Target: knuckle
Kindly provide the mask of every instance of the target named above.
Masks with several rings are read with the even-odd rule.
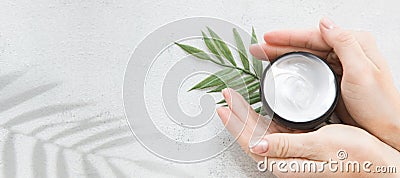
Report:
[[[311,45],[313,45],[312,40],[313,38],[311,37],[316,36],[316,35],[314,31],[310,31],[306,34],[307,40],[304,47],[307,49],[312,49],[313,46]]]
[[[305,48],[308,49],[312,49],[313,48],[313,44],[311,40],[311,38],[310,38],[306,41],[305,46]]]
[[[337,40],[340,44],[347,45],[351,45],[356,42],[354,37],[352,33],[349,31],[342,31],[337,34],[339,35],[337,35],[335,40]]]
[[[289,143],[288,139],[284,136],[280,136],[280,138],[279,136],[277,142],[276,155],[278,157],[286,157],[288,153],[289,147]]]

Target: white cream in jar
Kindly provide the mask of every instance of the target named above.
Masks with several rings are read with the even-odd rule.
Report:
[[[312,54],[304,52],[293,52],[281,56],[269,65],[264,73],[261,86],[263,104],[274,112],[280,122],[289,127],[300,129],[309,129],[327,120],[336,105],[338,93],[338,86],[335,75],[327,64],[320,58]]]

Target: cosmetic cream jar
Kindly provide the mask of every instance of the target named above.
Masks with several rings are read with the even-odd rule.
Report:
[[[278,123],[290,129],[303,130],[314,129],[328,121],[337,104],[339,95],[339,86],[335,75],[330,67],[324,60],[317,56],[307,52],[291,52],[283,55],[274,60],[264,70],[261,81],[261,96],[264,109],[270,110],[274,112],[273,119]]]

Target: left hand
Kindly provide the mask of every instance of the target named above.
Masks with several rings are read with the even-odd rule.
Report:
[[[373,36],[367,32],[347,30],[339,27],[327,18],[323,18],[320,22],[320,29],[298,30],[280,30],[265,33],[264,38],[265,43],[252,45],[250,48],[252,55],[260,59],[268,57],[270,61],[285,53],[296,51],[304,51],[312,53],[324,59],[330,65],[337,76],[340,83],[341,94],[335,112],[336,116],[346,124],[359,127],[367,131],[387,144],[400,151],[400,122],[399,118],[400,112],[400,95],[395,86],[390,71],[389,66],[379,50]]]
[[[266,155],[269,161],[276,161],[274,162],[284,161],[288,163],[292,161],[296,161],[300,163],[309,160],[320,162],[328,161],[330,158],[336,160],[338,150],[345,150],[348,155],[347,161],[357,161],[361,164],[365,161],[369,161],[374,164],[369,168],[373,171],[374,166],[395,166],[400,169],[400,153],[396,150],[382,142],[378,139],[362,129],[356,127],[338,124],[325,126],[315,131],[306,133],[295,133],[278,125],[273,122],[269,126],[267,134],[263,136],[261,141],[250,149],[250,140],[258,119],[261,117],[261,120],[266,119],[256,113],[240,94],[231,89],[225,89],[223,92],[224,97],[227,102],[229,107],[220,107],[217,111],[223,123],[233,136],[237,136],[237,141],[243,150],[256,161],[262,161]],[[352,177],[356,176],[369,177],[376,177],[377,174],[363,172],[362,167],[360,173],[348,172],[337,172],[333,174],[325,164],[325,168],[323,172],[292,172],[290,171],[285,173],[274,170],[273,173],[280,177],[321,177],[325,176],[334,177]],[[379,174],[379,176],[399,176],[395,173]]]

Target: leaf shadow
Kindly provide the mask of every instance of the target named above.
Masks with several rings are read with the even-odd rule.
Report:
[[[105,124],[105,122],[101,120],[97,121],[91,121],[97,117],[95,116],[91,117],[88,117],[90,118],[84,120],[77,125],[67,129],[57,134],[52,136],[49,140],[51,142],[56,140],[76,133],[83,130],[87,130],[95,127],[100,126]],[[119,121],[115,119],[112,119],[108,121],[109,123]],[[97,135],[96,133],[95,135]]]
[[[7,163],[4,165],[4,169],[3,176],[6,177],[16,177],[16,160],[15,156],[16,156],[15,150],[14,139],[14,134],[10,132],[7,136],[5,140],[3,152],[3,159],[4,163]]]
[[[120,138],[119,138],[111,140],[112,141],[107,141],[107,142],[100,145],[95,148],[92,149],[88,152],[92,153],[95,153],[101,150],[103,150],[107,149],[121,146],[133,143],[134,138],[130,136],[125,136]]]
[[[16,117],[17,121],[11,122],[7,122],[7,124],[1,126],[11,131],[8,136],[4,145],[3,157],[5,160],[7,166],[3,175],[5,177],[15,177],[17,172],[17,160],[18,154],[15,150],[15,141],[14,136],[17,134],[34,138],[36,141],[33,147],[32,168],[34,171],[34,177],[46,178],[47,177],[49,165],[47,164],[48,158],[48,153],[46,152],[45,145],[50,144],[56,145],[59,149],[56,159],[56,171],[57,177],[69,177],[69,170],[71,169],[68,165],[70,164],[66,158],[65,150],[74,151],[78,152],[84,159],[82,159],[82,165],[88,177],[97,177],[100,173],[96,171],[98,169],[96,165],[91,162],[87,157],[89,155],[96,155],[98,151],[114,148],[133,143],[135,139],[130,135],[121,137],[113,138],[87,151],[82,151],[78,149],[81,146],[93,144],[106,138],[127,133],[132,134],[128,128],[115,128],[111,127],[97,133],[88,136],[70,146],[59,145],[56,141],[65,137],[94,128],[106,123],[106,124],[115,123],[115,121],[119,121],[122,117],[116,117],[107,121],[99,120],[93,120],[96,116],[83,119],[74,126],[54,135],[48,139],[44,140],[37,138],[37,134],[46,129],[44,125],[37,127],[40,129],[26,134],[14,132],[12,126],[23,124],[29,121],[40,119],[42,117],[51,115],[75,109],[86,105],[82,104],[60,104],[58,105],[48,106],[23,113]],[[119,176],[124,174],[114,166],[110,164],[106,163],[115,175],[119,177]],[[50,109],[50,111],[43,114],[41,111]]]
[[[33,151],[32,161],[33,163],[33,169],[35,173],[34,176],[37,177],[46,178],[48,177],[47,172],[47,168],[46,170],[47,165],[46,150],[45,150],[43,142],[39,141],[38,140],[35,144]]]
[[[45,117],[57,114],[86,106],[88,104],[76,103],[65,103],[63,104],[58,104],[47,106],[42,107],[40,108],[25,112],[11,119],[3,124],[3,126],[8,127],[10,127],[26,123],[27,122],[31,121]]]
[[[74,103],[70,104],[61,104],[48,106],[37,109],[30,111],[25,112],[10,120],[1,126],[9,131],[9,132],[4,144],[3,154],[3,158],[5,163],[4,172],[3,171],[4,177],[15,177],[16,173],[18,154],[15,148],[15,138],[16,134],[31,137],[36,140],[33,149],[32,164],[34,172],[35,177],[45,178],[49,176],[47,176],[47,155],[46,151],[44,147],[45,142],[33,135],[21,133],[12,129],[12,126],[23,124],[27,122],[47,116],[53,115],[58,113],[72,110],[81,107],[85,106],[85,104],[79,104]]]
[[[129,177],[123,173],[120,169],[121,168],[119,168],[112,163],[108,160],[106,160],[106,164],[110,167],[111,171],[113,172],[116,177],[120,178],[125,177]]]
[[[33,98],[34,97],[44,93],[54,88],[59,84],[56,83],[49,83],[51,84],[47,84],[43,85],[30,89],[29,90],[8,98],[2,101],[0,101],[0,112],[3,112],[16,106],[24,102]]]
[[[18,176],[19,162],[21,146],[27,146],[18,138],[27,137],[34,141],[32,147],[32,165],[33,177],[44,178],[51,177],[49,171],[53,171],[57,177],[70,177],[73,162],[70,161],[71,155],[66,153],[72,151],[80,155],[83,169],[86,171],[86,176],[93,177],[100,177],[100,167],[92,161],[92,158],[109,158],[98,152],[134,143],[135,140],[128,126],[115,126],[115,122],[119,122],[126,117],[107,118],[107,120],[98,118],[103,114],[98,114],[92,117],[84,118],[77,121],[62,121],[50,124],[40,121],[48,121],[48,117],[88,106],[88,103],[57,103],[25,111],[2,123],[0,127],[8,131],[4,138],[2,155],[3,161],[3,175],[0,176],[9,177],[14,177]],[[0,113],[15,108],[23,103],[36,99],[36,97],[56,88],[60,83],[54,82],[23,90],[23,91],[5,99],[0,99]],[[13,87],[12,83],[20,78],[26,72],[16,72],[0,76],[0,92],[7,86]],[[84,135],[78,142],[70,143],[58,141],[78,133],[101,128],[103,129],[98,132]],[[117,167],[106,159],[101,159],[105,164],[113,173],[116,177],[126,177],[124,173]],[[55,170],[48,170],[53,166],[49,164],[50,154],[47,145],[57,149],[55,156]],[[15,128],[15,126],[27,126],[37,121],[41,123],[29,132],[22,132]],[[51,134],[51,136],[45,138],[39,137],[39,133]],[[91,149],[85,151],[81,149],[84,146],[92,146]],[[67,129],[61,131],[57,129],[59,127]],[[126,160],[130,162],[134,162],[134,160]],[[93,146],[101,142],[98,146]]]
[[[101,175],[96,168],[91,162],[88,158],[87,155],[84,155],[82,159],[83,165],[83,170],[85,171],[85,175],[88,177],[101,177]]]
[[[0,76],[0,91],[7,86],[15,81],[26,73],[26,71],[18,71],[10,73]]]
[[[4,140],[2,155],[4,164],[3,171],[3,177],[17,177],[17,165],[19,156],[17,146],[21,146],[16,141],[16,136],[20,136],[20,135],[33,137],[36,141],[33,147],[32,166],[34,177],[48,177],[46,168],[47,166],[47,156],[43,141],[33,135],[27,135],[14,130],[11,128],[14,126],[27,123],[36,119],[40,119],[45,117],[79,108],[87,105],[88,104],[76,103],[68,103],[64,104],[57,104],[43,107],[22,113],[0,125],[0,126],[8,131],[7,135]],[[58,86],[59,82],[53,82],[28,89],[25,91],[4,99],[0,100],[0,113],[13,108],[27,101],[31,100],[35,97],[47,92]],[[14,82],[24,75],[27,71],[18,71],[0,76],[0,91]]]
[[[108,136],[113,135],[125,133],[127,132],[126,130],[118,128],[114,128],[112,129],[106,130],[96,134],[88,137],[70,146],[73,148],[75,148],[80,146],[85,145],[96,142],[97,141]]]
[[[57,158],[56,167],[57,171],[55,172],[58,174],[56,174],[58,178],[66,178],[70,177],[69,174],[69,172],[67,170],[68,166],[66,165],[66,161],[64,155],[64,151],[63,153],[64,149],[62,147],[57,153]]]

